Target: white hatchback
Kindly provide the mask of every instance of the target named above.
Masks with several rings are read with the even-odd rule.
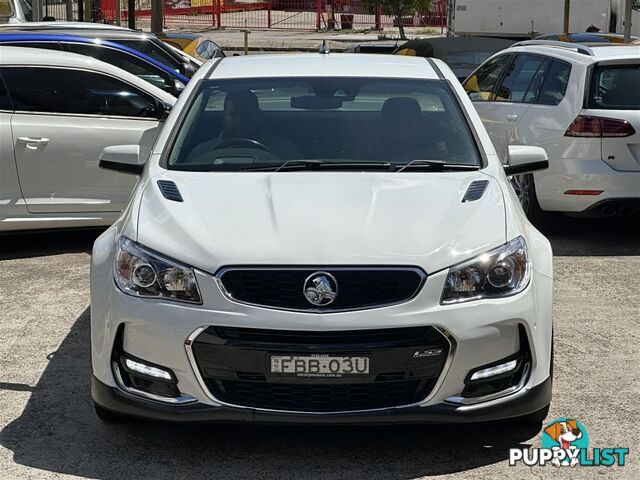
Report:
[[[49,228],[104,226],[111,224],[120,214],[127,202],[136,180],[128,176],[99,169],[98,158],[104,146],[125,142],[139,145],[140,151],[149,153],[167,113],[175,101],[174,97],[132,74],[103,62],[81,55],[59,51],[0,46],[0,232]]]
[[[543,220],[543,211],[557,211],[583,215],[630,215],[640,210],[640,46],[588,46],[555,41],[534,40],[520,43],[493,56],[468,77],[464,86],[490,135],[500,157],[506,158],[508,145],[517,144],[537,145],[545,149],[549,157],[549,168],[543,171],[514,177],[513,183],[524,210],[532,220]]]
[[[103,150],[101,166],[142,175],[125,213],[94,243],[91,273],[91,340],[93,375],[92,393],[98,414],[105,420],[133,416],[179,421],[334,422],[463,422],[519,417],[541,422],[551,401],[552,325],[552,256],[549,242],[526,220],[488,136],[459,82],[443,61],[398,56],[313,54],[305,55],[236,57],[208,62],[197,72],[171,113],[149,159],[138,154],[137,146],[114,146]],[[512,146],[507,173],[521,173],[547,167],[546,154],[538,147]]]

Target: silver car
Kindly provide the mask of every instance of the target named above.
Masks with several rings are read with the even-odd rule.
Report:
[[[15,47],[0,47],[0,231],[66,227],[77,227],[109,225],[116,219],[125,205],[135,184],[135,180],[123,174],[98,168],[98,157],[105,146],[124,143],[138,144],[142,154],[150,150],[165,116],[176,100],[173,96],[128,72],[89,57],[65,52]]]

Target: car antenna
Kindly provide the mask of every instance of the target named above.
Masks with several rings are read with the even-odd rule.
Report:
[[[326,42],[326,40],[323,40],[322,44],[319,51],[320,54],[329,54],[330,52],[330,50]]]

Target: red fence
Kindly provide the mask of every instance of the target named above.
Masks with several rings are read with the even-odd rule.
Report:
[[[378,29],[397,26],[397,21],[392,16],[369,12],[366,8],[363,0],[263,0],[259,1],[247,0],[164,0],[164,17],[165,25],[180,24],[196,24],[221,28],[286,29],[309,30],[334,29]],[[405,27],[446,27],[446,0],[433,0],[431,10],[402,18],[402,22]],[[111,22],[116,20],[116,2],[121,1],[121,18],[124,23],[127,19],[127,0],[100,0],[100,19]],[[135,16],[147,22],[151,14],[150,0],[136,0]]]

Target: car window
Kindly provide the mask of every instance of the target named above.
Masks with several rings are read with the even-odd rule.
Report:
[[[157,45],[152,40],[133,40],[119,39],[113,41],[129,47],[141,52],[150,57],[178,71],[180,67],[180,63],[179,61]]]
[[[13,15],[13,13],[12,0],[0,0],[0,17],[9,17]]]
[[[132,117],[157,118],[158,113],[156,102],[151,96],[117,79],[96,73],[70,69],[27,67],[4,67],[1,72],[16,110],[21,111],[49,113],[106,115]]]
[[[188,170],[237,170],[248,164],[265,164],[287,160],[358,161],[404,163],[414,160],[439,160],[455,164],[476,166],[480,164],[478,153],[467,122],[448,84],[439,80],[316,77],[312,78],[284,78],[209,80],[202,83],[186,113],[168,160],[169,168]]]
[[[566,92],[571,70],[570,64],[556,60],[552,62],[552,64],[549,68],[539,93],[537,103],[547,105],[556,105],[560,103],[564,97]]]
[[[486,101],[493,100],[493,91],[496,84],[505,68],[511,59],[511,55],[502,55],[491,60],[479,67],[477,71],[468,78],[464,83],[464,87],[472,101]]]
[[[543,57],[527,55],[518,55],[515,60],[509,66],[496,92],[495,101],[519,102],[523,102],[526,94],[536,75],[544,66],[546,61]]]
[[[173,82],[168,73],[162,70],[158,67],[139,58],[131,54],[111,48],[106,48],[94,45],[82,44],[71,44],[67,44],[70,51],[92,57],[113,65],[133,74],[157,87],[169,92],[173,91]]]
[[[1,76],[0,77],[0,110],[13,110],[12,105],[9,97],[8,92]]]
[[[640,64],[632,64],[630,65],[620,65],[600,66],[595,68],[592,78],[592,85],[590,93],[589,108],[600,109],[631,109],[636,110],[640,109]]]

